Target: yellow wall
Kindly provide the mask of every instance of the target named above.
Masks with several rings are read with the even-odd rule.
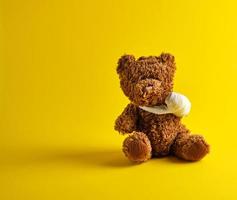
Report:
[[[111,199],[115,197],[119,199],[236,199],[237,172],[236,149],[237,141],[236,127],[237,47],[237,3],[233,0],[220,1],[214,0],[179,0],[148,0],[144,1],[110,0],[91,1],[83,0],[47,0],[36,1],[0,0],[0,7],[0,153],[0,200],[17,199]],[[128,103],[119,86],[119,81],[115,71],[117,60],[124,53],[133,54],[137,57],[144,55],[158,55],[163,51],[175,54],[178,69],[175,80],[175,90],[188,96],[193,104],[190,115],[183,120],[193,132],[203,134],[211,145],[211,153],[202,162],[187,164],[168,158],[150,161],[138,166],[132,166],[124,157],[120,150],[124,137],[117,134],[113,129],[114,120]]]

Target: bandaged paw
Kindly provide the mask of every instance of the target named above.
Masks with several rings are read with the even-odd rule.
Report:
[[[166,105],[157,106],[149,107],[144,106],[140,106],[140,108],[146,111],[156,114],[166,114],[171,113],[179,117],[182,117],[188,115],[190,111],[191,107],[191,103],[188,98],[183,95],[178,93],[172,92],[166,99],[165,101]]]

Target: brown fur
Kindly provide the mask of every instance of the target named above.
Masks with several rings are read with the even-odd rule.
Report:
[[[158,115],[150,113],[139,108],[139,106],[152,106],[165,104],[166,97],[172,92],[174,75],[176,68],[174,58],[171,54],[163,53],[158,57],[157,56],[141,57],[136,60],[133,55],[125,55],[120,58],[118,62],[117,72],[119,75],[121,88],[126,96],[130,99],[132,103],[128,104],[121,115],[117,119],[115,123],[115,130],[116,130],[123,134],[130,133],[130,137],[126,138],[123,144],[123,150],[125,154],[131,161],[140,162],[148,160],[150,157],[150,153],[152,150],[152,157],[158,157],[173,154],[180,158],[191,161],[201,160],[209,151],[209,146],[205,141],[203,137],[198,135],[190,135],[190,131],[185,126],[181,124],[181,118],[171,114]]]
[[[151,158],[151,150],[152,150],[151,146],[150,141],[148,138],[144,133],[140,132],[135,132],[124,140],[123,149],[123,151],[127,157],[131,160],[135,162],[142,162],[147,160]]]

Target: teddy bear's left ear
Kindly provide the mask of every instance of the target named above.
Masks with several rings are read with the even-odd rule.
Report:
[[[162,62],[174,63],[175,62],[175,58],[172,54],[168,53],[162,53],[160,56],[160,57],[162,60]]]
[[[168,71],[168,75],[172,77],[173,77],[176,70],[175,58],[172,54],[168,53],[162,53],[160,56],[160,58],[162,62],[166,67],[166,68]]]
[[[135,62],[135,57],[132,55],[124,55],[118,60],[117,73],[119,74],[127,67],[133,63]]]

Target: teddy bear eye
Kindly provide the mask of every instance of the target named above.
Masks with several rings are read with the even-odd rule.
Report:
[[[159,77],[152,75],[148,76],[142,76],[140,80],[152,79],[156,80],[161,81]]]

